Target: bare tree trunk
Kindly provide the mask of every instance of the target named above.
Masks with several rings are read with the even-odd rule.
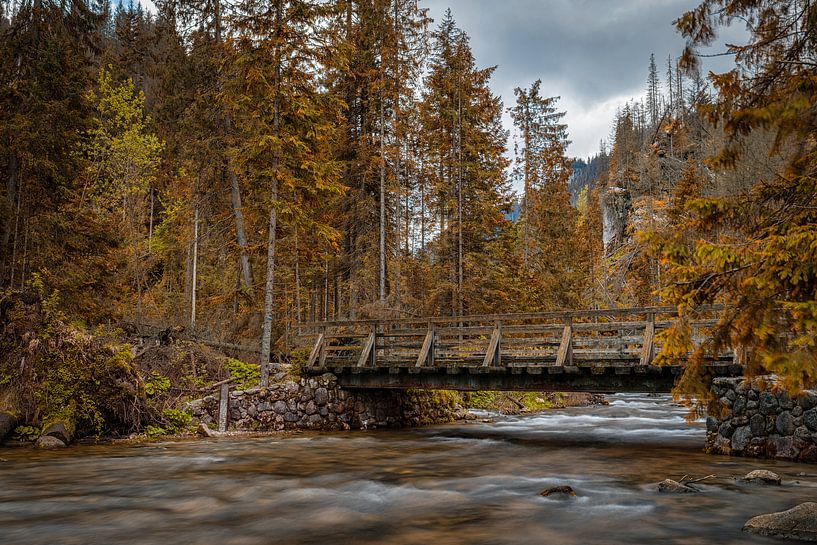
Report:
[[[152,254],[152,239],[154,219],[154,191],[152,187],[149,189],[150,193],[150,211],[149,226],[148,249],[148,253]]]
[[[199,221],[198,206],[194,210],[194,237],[193,244],[192,267],[191,305],[190,324],[191,331],[196,329],[196,315],[197,293],[197,266],[198,244],[198,229]]]
[[[524,160],[523,175],[524,180],[523,199],[523,215],[524,219],[523,232],[523,259],[524,269],[528,270],[529,248],[529,226],[530,222],[529,211],[529,171],[530,167],[529,162],[529,152],[530,140],[528,127],[529,115],[526,105],[525,109],[524,126],[524,132],[523,137],[525,148],[523,162]]]
[[[462,151],[463,147],[462,138],[462,100],[460,95],[458,98],[458,175],[457,188],[458,198],[458,281],[457,285],[458,301],[458,315],[462,316],[464,312],[463,293],[463,236],[462,221],[463,205],[462,186],[463,168]]]
[[[329,300],[328,277],[328,261],[329,260],[325,259],[324,268],[324,279],[323,302],[323,320],[328,321],[329,317],[328,304]]]
[[[298,234],[297,227],[295,233],[295,288],[296,292],[295,295],[296,317],[298,323],[302,322],[301,303],[301,291],[300,276]]]
[[[253,279],[249,256],[247,250],[248,244],[243,213],[240,188],[237,177],[232,167],[231,161],[228,160],[227,166],[231,185],[231,200],[236,226],[236,240],[239,248],[240,256],[241,276],[244,287],[248,290],[252,290],[253,286]]]
[[[386,181],[385,135],[384,99],[382,88],[380,94],[380,157],[381,161],[380,168],[380,231],[379,235],[380,263],[379,286],[379,298],[381,303],[385,303],[386,291],[386,227],[385,223],[386,219],[385,201],[386,197],[386,191],[385,187]]]
[[[274,292],[276,245],[278,185],[277,172],[280,166],[280,150],[276,150],[273,157],[271,200],[269,222],[265,295],[260,362],[260,381],[262,386],[267,386],[269,382],[269,369],[271,346]],[[276,0],[275,5],[276,14],[275,29],[275,90],[273,118],[274,135],[280,139],[281,81],[281,61],[280,52],[282,37],[282,0]]]
[[[17,204],[14,223],[12,247],[11,266],[10,279],[9,286],[13,288],[16,265],[18,240],[19,225],[22,197],[22,192],[17,193]]]
[[[271,349],[271,340],[273,316],[274,284],[276,250],[277,208],[276,203],[278,196],[278,182],[274,179],[272,190],[272,203],[269,216],[266,278],[265,289],[265,301],[264,305],[260,368],[261,368],[261,386],[267,386],[269,382],[269,365]]]

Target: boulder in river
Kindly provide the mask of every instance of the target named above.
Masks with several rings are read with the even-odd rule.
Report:
[[[538,494],[543,497],[549,497],[553,496],[558,497],[575,497],[576,493],[572,487],[568,485],[563,485],[559,486],[555,486],[544,490]]]
[[[74,426],[69,420],[56,420],[45,425],[43,429],[42,436],[50,436],[56,438],[66,445],[72,442],[73,436],[73,432]]]
[[[57,449],[66,447],[66,443],[54,436],[50,435],[43,435],[34,443],[37,448],[49,450]]]
[[[197,433],[204,437],[216,437],[219,435],[214,431],[209,428],[205,422],[201,422],[197,429]]]
[[[658,491],[664,493],[692,493],[699,492],[699,489],[690,485],[681,483],[671,479],[666,479],[658,484]]]
[[[14,429],[17,423],[17,419],[14,415],[9,412],[0,410],[0,442]]]
[[[744,526],[742,530],[763,536],[794,539],[817,542],[817,502],[806,502],[785,511],[760,515],[752,518]]]
[[[753,470],[743,477],[743,480],[748,483],[759,484],[781,485],[781,477],[775,473],[771,471],[763,469]]]

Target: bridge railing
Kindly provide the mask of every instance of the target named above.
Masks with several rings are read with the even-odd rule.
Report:
[[[480,367],[487,368],[520,366],[529,367],[545,366],[570,367],[591,363],[606,362],[611,365],[619,364],[649,366],[660,347],[659,332],[673,324],[678,312],[674,307],[638,307],[552,312],[472,315],[468,316],[317,322],[300,324],[301,336],[312,341],[312,348],[306,366],[322,369],[351,367],[355,368],[378,367],[419,369],[433,367]],[[699,319],[692,323],[693,338],[702,337],[716,322],[716,313],[722,307],[712,306],[698,309]]]

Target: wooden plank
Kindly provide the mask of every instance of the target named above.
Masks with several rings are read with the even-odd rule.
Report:
[[[416,362],[416,367],[421,367],[427,362],[433,359],[433,347],[435,334],[433,329],[428,329]]]
[[[373,331],[369,336],[366,342],[363,347],[360,357],[357,363],[357,367],[361,367],[365,366],[367,362],[373,363],[374,346],[375,342],[376,335]]]
[[[494,365],[498,366],[500,361],[500,353],[499,355],[500,348],[501,328],[498,326],[494,328],[482,365],[483,367],[487,367],[493,363]]]
[[[654,322],[651,320],[646,324],[640,360],[640,366],[647,366],[651,364],[655,354],[654,339],[654,333],[655,329]]]
[[[307,362],[307,367],[311,367],[314,366],[317,360],[324,342],[325,335],[322,332],[318,337],[316,342],[311,351],[309,358]]]
[[[572,324],[568,324],[564,326],[561,342],[557,353],[556,366],[560,367],[572,364],[572,341],[573,333]]]

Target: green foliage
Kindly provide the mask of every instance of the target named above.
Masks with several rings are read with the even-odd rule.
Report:
[[[144,384],[145,392],[148,396],[154,396],[166,393],[171,388],[171,380],[155,371],[152,371],[149,377],[146,379]]]
[[[166,423],[164,426],[165,431],[170,434],[177,434],[186,431],[189,427],[193,417],[187,412],[177,409],[165,409],[162,413]]]
[[[297,378],[303,376],[303,369],[307,362],[311,351],[311,347],[303,347],[292,350],[290,353],[290,362],[291,366],[290,371],[290,376]]]
[[[14,437],[19,440],[28,441],[34,441],[39,438],[41,433],[40,428],[33,426],[24,425],[22,426],[17,426],[13,433]]]
[[[128,78],[119,84],[113,80],[110,65],[107,70],[102,67],[99,71],[96,90],[89,92],[89,102],[96,104],[96,114],[95,127],[87,132],[87,140],[82,149],[89,162],[88,173],[94,183],[93,194],[98,201],[109,207],[119,207],[123,199],[129,195],[144,195],[150,184],[158,164],[163,145],[157,137],[149,132],[147,127],[151,121],[144,114],[144,93],[136,91],[132,80]]]
[[[234,380],[235,387],[239,389],[245,389],[258,385],[260,380],[260,368],[258,364],[250,363],[232,358],[225,358],[225,365],[231,376]]]
[[[146,435],[150,438],[159,438],[167,433],[165,429],[161,427],[152,425],[147,425],[144,430]]]

